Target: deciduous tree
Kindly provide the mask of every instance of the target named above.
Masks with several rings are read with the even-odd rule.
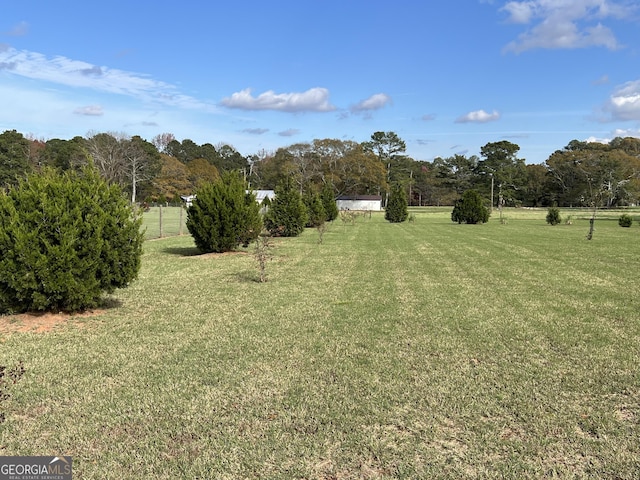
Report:
[[[130,137],[123,133],[90,133],[86,143],[91,160],[100,173],[107,181],[119,184],[124,189],[130,193],[132,204],[137,200],[137,191],[140,184],[152,180],[161,170],[161,159],[155,147],[150,143],[138,136]]]
[[[29,156],[29,140],[15,130],[8,130],[0,134],[0,189],[8,186],[17,184],[18,180],[30,171]]]

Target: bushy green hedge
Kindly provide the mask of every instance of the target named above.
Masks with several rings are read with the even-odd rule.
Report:
[[[463,193],[462,198],[456,201],[451,216],[453,222],[470,224],[485,223],[488,221],[490,215],[489,210],[484,204],[483,199],[477,191],[473,190],[468,190]]]
[[[196,192],[196,197],[188,209],[187,228],[192,235],[198,249],[204,253],[220,253],[234,250],[241,244],[246,246],[257,238],[262,229],[262,219],[259,212],[260,208],[253,193],[246,193],[246,186],[244,181],[237,172],[227,172],[214,182],[203,185]]]
[[[142,252],[143,234],[140,230],[142,218],[136,215],[118,186],[107,184],[95,170],[87,168],[81,172],[68,171],[62,174],[48,168],[39,174],[32,174],[7,192],[0,192],[0,313],[15,313],[27,311],[78,311],[97,306],[103,293],[111,293],[117,288],[126,287],[138,274]]]

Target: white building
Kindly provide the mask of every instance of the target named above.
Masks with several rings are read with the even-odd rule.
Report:
[[[341,196],[337,198],[336,203],[339,210],[351,210],[378,211],[382,210],[382,197],[377,195],[354,195],[350,196]]]

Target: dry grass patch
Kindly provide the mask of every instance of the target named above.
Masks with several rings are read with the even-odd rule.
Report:
[[[45,312],[27,313],[14,315],[0,316],[0,334],[23,333],[45,333],[50,332],[61,326],[67,326],[71,325],[80,328],[86,328],[87,322],[80,320],[101,315],[106,310],[91,310],[83,312],[70,314],[62,312],[58,313]]]

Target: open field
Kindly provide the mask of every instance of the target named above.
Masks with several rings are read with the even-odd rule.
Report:
[[[637,292],[640,251],[640,211],[630,211],[635,225],[623,229],[616,224],[620,212],[599,212],[593,241],[586,241],[589,211],[572,211],[572,225],[546,226],[546,210],[505,210],[506,225],[499,224],[497,210],[487,225],[471,226],[450,223],[450,207],[411,210],[416,221],[389,225],[380,212],[350,225],[335,221],[318,244],[318,232],[308,229],[300,238],[275,240],[266,283],[260,283],[252,249],[224,255],[198,255],[189,235],[146,242],[140,279],[110,298],[109,308],[90,316],[73,316],[46,333],[16,331],[29,319],[0,317],[0,364],[9,365],[21,359],[27,371],[3,406],[7,420],[0,424],[0,455],[73,455],[75,479],[168,478],[264,479],[493,478],[524,479],[555,478],[639,479],[640,475],[640,308]]]
[[[146,239],[154,239],[180,235],[184,234],[188,235],[189,233],[186,227],[187,214],[186,210],[182,207],[171,206],[167,207],[161,207],[156,206],[148,208],[150,209],[143,214]]]

